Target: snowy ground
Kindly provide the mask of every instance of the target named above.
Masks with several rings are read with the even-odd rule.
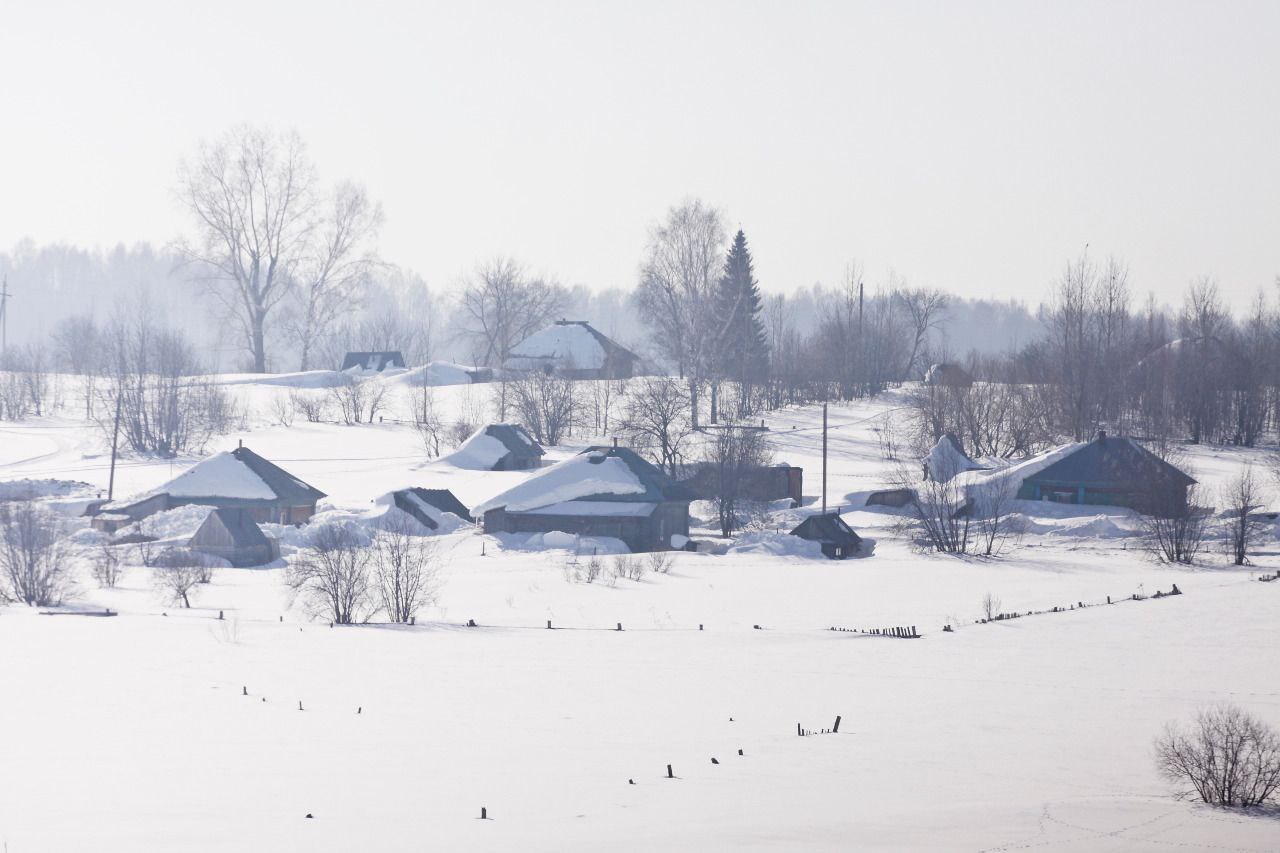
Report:
[[[288,599],[278,570],[221,570],[190,612],[161,605],[141,568],[110,592],[86,582],[73,609],[113,608],[117,617],[44,616],[20,606],[0,609],[0,839],[11,853],[54,850],[346,850],[370,848],[612,850],[1279,850],[1280,821],[1178,802],[1152,769],[1151,742],[1167,720],[1185,718],[1206,703],[1228,699],[1280,724],[1280,583],[1260,584],[1252,576],[1280,565],[1272,552],[1247,571],[1228,570],[1214,554],[1206,567],[1174,571],[1141,557],[1125,514],[1036,506],[1028,508],[1034,531],[1006,558],[960,560],[912,553],[885,512],[851,510],[845,520],[877,542],[873,558],[839,563],[757,553],[679,555],[671,574],[593,585],[566,582],[563,551],[510,550],[468,528],[440,538],[451,556],[439,603],[413,627],[334,628],[308,620]],[[520,482],[529,474],[472,472],[425,460],[411,426],[268,425],[268,400],[290,387],[233,377],[250,427],[213,443],[211,452],[244,443],[328,493],[335,511],[366,509],[377,496],[401,486],[448,487],[471,506]],[[108,465],[97,435],[70,417],[0,425],[0,481],[79,480],[104,489]],[[889,395],[873,403],[831,408],[830,496],[854,506],[890,476],[873,428],[897,402]],[[800,408],[767,418],[779,460],[804,466],[808,496],[819,487],[820,411]],[[127,459],[117,472],[118,497],[156,487],[188,464]],[[1007,610],[1039,610],[1081,601],[1100,606],[976,626],[985,593],[998,594]],[[1234,472],[1247,451],[1200,449],[1194,471],[1209,486]],[[915,624],[924,638],[900,640],[827,630]],[[438,388],[441,409],[474,407],[482,387]],[[842,714],[840,734],[796,738],[795,727],[826,728]],[[1185,596],[1122,602],[1175,584]],[[588,440],[549,454],[563,459]]]

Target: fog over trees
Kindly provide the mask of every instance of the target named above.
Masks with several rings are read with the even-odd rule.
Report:
[[[602,288],[563,282],[496,247],[456,281],[432,282],[377,255],[381,205],[354,181],[324,182],[298,134],[243,126],[199,147],[175,169],[175,198],[183,215],[172,243],[162,247],[141,243],[104,250],[21,242],[0,256],[0,270],[11,293],[0,383],[0,418],[40,416],[61,391],[48,377],[61,372],[89,377],[77,394],[85,416],[103,422],[120,399],[126,445],[139,452],[177,453],[229,421],[221,399],[196,378],[208,372],[337,369],[346,351],[400,350],[412,367],[435,359],[500,369],[518,343],[559,318],[583,319],[641,357],[640,373],[669,375],[679,383],[648,383],[649,411],[599,390],[590,402],[553,380],[502,381],[498,417],[512,409],[551,441],[589,422],[602,431],[609,422],[655,447],[654,459],[667,467],[678,461],[681,434],[713,423],[741,421],[760,411],[798,403],[862,398],[923,377],[932,364],[947,363],[976,382],[925,384],[912,393],[918,443],[952,431],[976,454],[1013,457],[1062,439],[1082,440],[1104,427],[1152,438],[1253,444],[1276,423],[1280,394],[1280,311],[1272,295],[1262,291],[1247,311],[1232,314],[1211,277],[1191,272],[1179,305],[1144,298],[1123,259],[1077,254],[1043,290],[1039,306],[968,298],[949,291],[947,282],[914,283],[892,272],[872,282],[852,260],[833,284],[756,280],[753,254],[770,248],[748,240],[749,222],[730,235],[727,212],[693,197],[654,214],[632,284]],[[362,401],[351,422],[371,418],[378,405]],[[672,402],[687,408],[688,424],[675,423]],[[340,388],[331,402],[344,411]]]

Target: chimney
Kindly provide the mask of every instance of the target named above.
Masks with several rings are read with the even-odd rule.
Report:
[[[243,440],[239,438],[238,443],[238,448],[241,449],[243,448]]]

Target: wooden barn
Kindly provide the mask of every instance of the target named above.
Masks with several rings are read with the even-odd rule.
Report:
[[[439,526],[438,518],[441,513],[450,513],[467,522],[475,521],[468,509],[447,489],[430,489],[414,487],[395,491],[391,494],[394,506],[411,516],[429,530],[437,530]]]
[[[810,515],[790,532],[790,534],[806,540],[819,542],[823,554],[830,559],[846,559],[857,555],[861,549],[861,537],[836,513]]]
[[[746,473],[742,496],[748,500],[763,502],[790,499],[794,508],[800,506],[803,498],[803,469],[789,464],[779,464],[760,467]],[[680,481],[700,499],[712,499],[715,495],[717,478],[715,467],[708,462],[697,466],[692,475]]]
[[[381,372],[388,369],[405,368],[406,364],[400,351],[383,351],[381,352],[347,352],[344,357],[341,369],[343,372],[355,369],[366,371]]]
[[[557,531],[585,536],[621,539],[633,553],[684,548],[689,532],[689,503],[694,494],[629,448],[592,447],[547,469],[477,507],[487,533],[532,533]]]
[[[239,508],[215,508],[187,544],[189,550],[214,556],[227,560],[234,567],[247,567],[265,565],[280,557],[278,541],[265,535],[248,510]]]
[[[154,491],[130,500],[104,504],[93,521],[93,528],[110,532],[159,512],[183,505],[204,505],[222,508],[247,510],[256,523],[302,524],[315,513],[317,502],[326,495],[241,445],[232,451],[214,454]]]
[[[539,370],[572,379],[625,379],[634,376],[637,356],[600,332],[584,320],[562,320],[534,334],[514,347],[503,366],[506,370],[520,372]]]
[[[1018,499],[1051,501],[1060,503],[1122,506],[1153,514],[1176,512],[1186,507],[1188,490],[1196,481],[1178,468],[1163,460],[1131,438],[1110,436],[1100,430],[1096,438],[1022,479],[1017,492]]]

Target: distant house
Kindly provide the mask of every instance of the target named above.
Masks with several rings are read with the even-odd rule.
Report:
[[[801,505],[803,498],[803,468],[784,464],[763,466],[746,473],[742,497],[748,500],[763,502],[786,499],[791,500],[793,508]],[[680,481],[700,499],[713,499],[716,489],[716,468],[708,462],[697,466],[692,475]]]
[[[790,532],[790,534],[806,540],[820,542],[823,555],[831,559],[845,559],[857,555],[861,548],[861,537],[836,513],[810,515]]]
[[[961,387],[966,388],[973,385],[974,379],[970,373],[955,363],[934,363],[927,371],[923,380],[925,385],[939,387]]]
[[[468,510],[448,489],[430,489],[415,487],[392,492],[392,503],[399,509],[408,514],[429,530],[438,530],[441,513],[450,513],[467,522],[475,521]]]
[[[183,505],[199,505],[246,510],[256,523],[302,524],[311,518],[323,493],[241,445],[233,451],[218,453],[200,462],[158,489],[132,499],[104,504],[93,521],[93,528],[110,532],[159,512]]]
[[[399,351],[385,351],[381,352],[346,352],[341,368],[343,372],[355,369],[380,372],[391,368],[405,368],[406,364],[402,355]]]
[[[265,565],[280,557],[278,541],[265,535],[254,520],[250,511],[240,508],[215,508],[187,544],[189,550],[212,555],[227,560],[232,566],[243,567]]]
[[[532,335],[513,348],[503,367],[509,371],[525,372],[539,370],[572,379],[626,379],[634,375],[637,356],[601,333],[585,321],[571,320],[558,320],[555,324]]]
[[[486,533],[529,533],[559,531],[584,536],[620,538],[634,553],[685,547],[689,531],[689,503],[694,494],[629,448],[594,447],[548,468],[478,506],[474,512],[483,518]]]
[[[545,450],[520,424],[490,424],[479,429],[454,451],[440,460],[456,467],[477,470],[506,471],[534,469],[540,467]]]
[[[1018,499],[1051,501],[1060,503],[1123,506],[1146,512],[1161,513],[1185,508],[1188,490],[1196,481],[1184,472],[1160,458],[1131,438],[1110,436],[1100,430],[1095,440],[1071,448],[1052,462],[1022,477],[1017,492]]]

